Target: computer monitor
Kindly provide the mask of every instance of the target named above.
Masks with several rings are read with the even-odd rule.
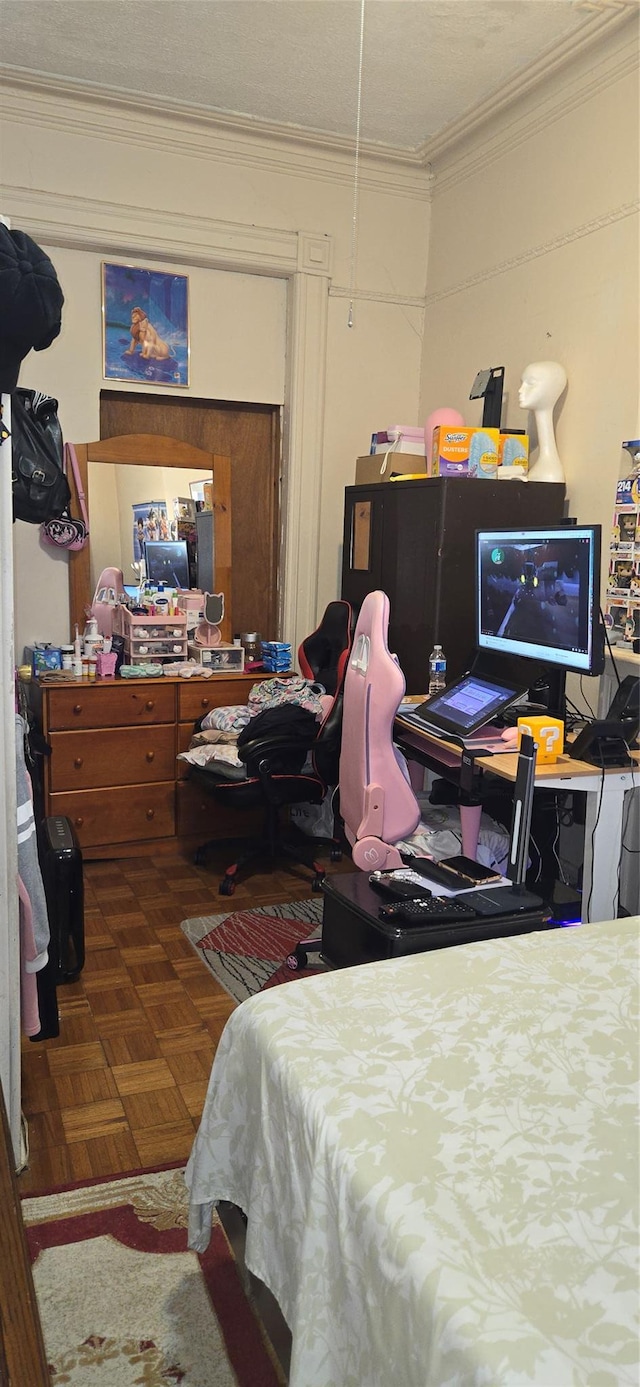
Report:
[[[605,666],[599,619],[600,563],[600,526],[567,525],[558,527],[476,531],[476,648],[507,656],[521,656],[557,670],[599,675]]]
[[[147,580],[155,585],[162,583],[168,587],[190,589],[187,542],[183,541],[146,541],[144,546]]]

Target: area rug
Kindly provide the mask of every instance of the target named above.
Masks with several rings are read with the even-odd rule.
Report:
[[[293,972],[286,967],[285,959],[300,940],[320,933],[322,917],[322,900],[310,900],[193,918],[182,921],[181,929],[222,987],[238,1002],[262,990],[319,971],[316,967]],[[322,967],[317,953],[312,961]]]
[[[208,1251],[201,1257],[187,1249],[188,1196],[182,1168],[120,1177],[105,1183],[93,1182],[41,1197],[24,1198],[22,1207],[52,1386],[64,1387],[280,1387],[285,1381],[244,1292],[232,1253],[217,1215]]]

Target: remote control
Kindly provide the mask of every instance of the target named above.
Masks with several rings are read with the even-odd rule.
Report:
[[[433,921],[443,922],[478,918],[478,912],[470,905],[458,902],[455,898],[433,897],[400,902],[381,908],[380,913],[381,918],[414,924],[418,924],[422,921],[429,923]]]

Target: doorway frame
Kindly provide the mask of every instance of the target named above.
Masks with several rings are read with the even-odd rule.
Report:
[[[20,197],[20,226],[40,244],[154,262],[279,278],[287,281],[282,452],[279,629],[295,650],[317,623],[318,579],[322,461],[324,431],[328,313],[333,246],[332,237],[324,233],[267,228],[167,212],[149,214],[143,238],[126,205],[109,203],[108,217],[96,216],[97,204],[92,200],[30,191],[28,197]],[[181,399],[189,398],[187,391],[179,390]]]

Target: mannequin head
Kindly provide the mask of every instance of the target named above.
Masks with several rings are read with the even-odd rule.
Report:
[[[552,409],[567,384],[567,376],[563,367],[558,362],[544,361],[529,364],[523,372],[519,393],[519,403],[522,408],[534,411]]]

